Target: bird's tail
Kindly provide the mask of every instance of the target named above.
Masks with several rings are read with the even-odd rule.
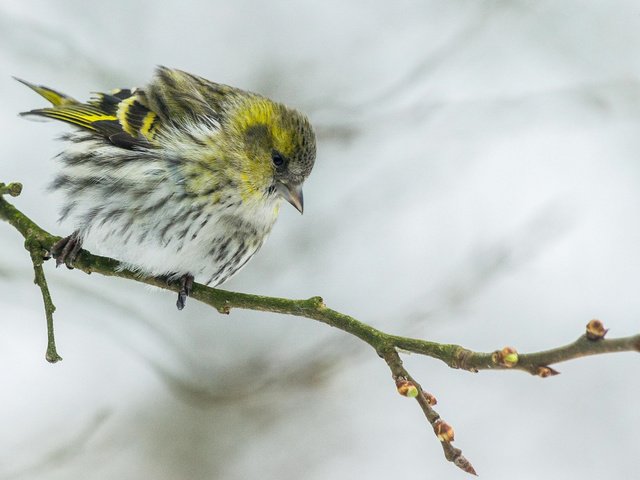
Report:
[[[78,101],[71,97],[49,88],[41,85],[37,85],[16,77],[12,77],[17,81],[25,85],[43,97],[47,100],[54,106],[61,106],[65,105],[78,104]]]
[[[93,131],[97,131],[108,136],[122,130],[118,127],[117,118],[114,114],[105,112],[100,106],[89,103],[82,103],[71,97],[44,86],[39,86],[18,78],[14,77],[18,81],[24,84],[49,101],[52,105],[51,107],[36,109],[20,113],[21,116],[34,117],[44,117],[58,120]]]

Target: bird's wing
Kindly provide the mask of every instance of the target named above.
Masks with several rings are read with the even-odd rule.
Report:
[[[195,75],[182,71],[159,66],[151,83],[145,88],[148,106],[160,116],[162,121],[179,128],[186,124],[205,120],[221,123],[230,101],[237,96],[238,89],[225,85],[215,83]]]
[[[158,67],[154,78],[145,89],[120,89],[105,93],[95,93],[91,99],[84,103],[49,88],[18,79],[21,82],[51,102],[52,106],[20,113],[25,116],[39,116],[63,121],[84,129],[92,131],[109,139],[114,145],[125,148],[132,148],[136,146],[152,147],[157,144],[156,140],[167,127],[187,130],[195,124],[205,124],[209,127],[218,128],[227,114],[226,109],[238,95],[236,88],[212,82],[189,73],[164,67]]]
[[[155,112],[148,108],[144,91],[137,89],[121,89],[112,91],[108,93],[96,93],[89,102],[83,103],[47,87],[36,85],[20,79],[16,79],[49,101],[53,106],[20,113],[24,116],[39,116],[63,121],[81,128],[92,131],[109,139],[114,145],[124,148],[132,148],[136,146],[152,147],[154,138],[160,128],[160,120]]]

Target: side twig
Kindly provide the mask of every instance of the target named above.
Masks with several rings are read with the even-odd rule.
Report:
[[[589,321],[586,334],[569,344],[548,350],[520,355],[513,347],[506,347],[489,353],[476,352],[455,344],[445,344],[390,334],[377,329],[350,316],[328,308],[320,297],[299,300],[246,294],[211,288],[194,283],[192,297],[214,308],[220,313],[227,314],[234,308],[270,312],[310,318],[349,333],[370,345],[385,362],[390,370],[399,393],[408,397],[415,398],[440,441],[446,458],[468,473],[475,474],[475,470],[459,449],[453,446],[453,428],[442,420],[434,409],[435,398],[423,390],[404,367],[399,352],[405,351],[425,355],[439,360],[454,368],[475,372],[487,369],[510,369],[524,371],[540,377],[546,377],[558,374],[550,365],[586,356],[617,352],[640,352],[640,334],[616,339],[605,339],[606,330],[598,320]],[[20,194],[21,186],[14,183],[8,185],[0,184],[0,218],[14,227],[25,239],[25,246],[30,253],[36,274],[36,283],[40,286],[44,300],[49,334],[47,357],[48,361],[56,361],[60,359],[55,350],[52,315],[55,308],[51,300],[42,268],[43,252],[48,252],[53,244],[61,238],[46,232],[1,196],[7,194],[14,196]],[[73,264],[75,268],[87,273],[95,272],[104,275],[124,278],[178,292],[180,284],[156,277],[144,277],[121,267],[115,259],[93,255],[83,249]]]
[[[47,347],[45,357],[49,363],[55,363],[62,360],[57,351],[55,340],[53,321],[53,314],[56,308],[52,301],[48,286],[42,265],[43,261],[43,253],[37,249],[30,252],[35,274],[34,283],[39,286],[42,294],[44,305],[47,327]]]
[[[47,328],[47,347],[45,357],[48,362],[55,363],[63,359],[57,352],[54,333],[53,316],[55,309],[50,293],[42,265],[47,255],[38,242],[34,240],[31,236],[25,236],[25,248],[29,251],[34,270],[34,282],[41,290],[44,305]],[[13,197],[17,197],[22,192],[22,184],[18,183],[11,183],[7,185],[0,183],[0,201],[4,201],[1,196],[7,194]],[[5,202],[2,206],[8,207],[11,205]]]

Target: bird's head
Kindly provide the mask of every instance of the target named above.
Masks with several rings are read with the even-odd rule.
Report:
[[[302,185],[312,170],[315,161],[316,151],[315,134],[307,118],[297,111],[259,96],[250,94],[234,101],[225,117],[228,123],[222,129],[227,137],[228,145],[232,145],[237,169],[240,173],[239,180],[241,191],[247,196],[256,196],[263,195],[269,198],[282,197],[302,213],[303,209]]]

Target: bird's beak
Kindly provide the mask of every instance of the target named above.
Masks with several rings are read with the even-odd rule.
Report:
[[[303,212],[303,196],[302,185],[289,185],[278,181],[277,187],[278,191],[283,198],[293,206],[302,214]]]

